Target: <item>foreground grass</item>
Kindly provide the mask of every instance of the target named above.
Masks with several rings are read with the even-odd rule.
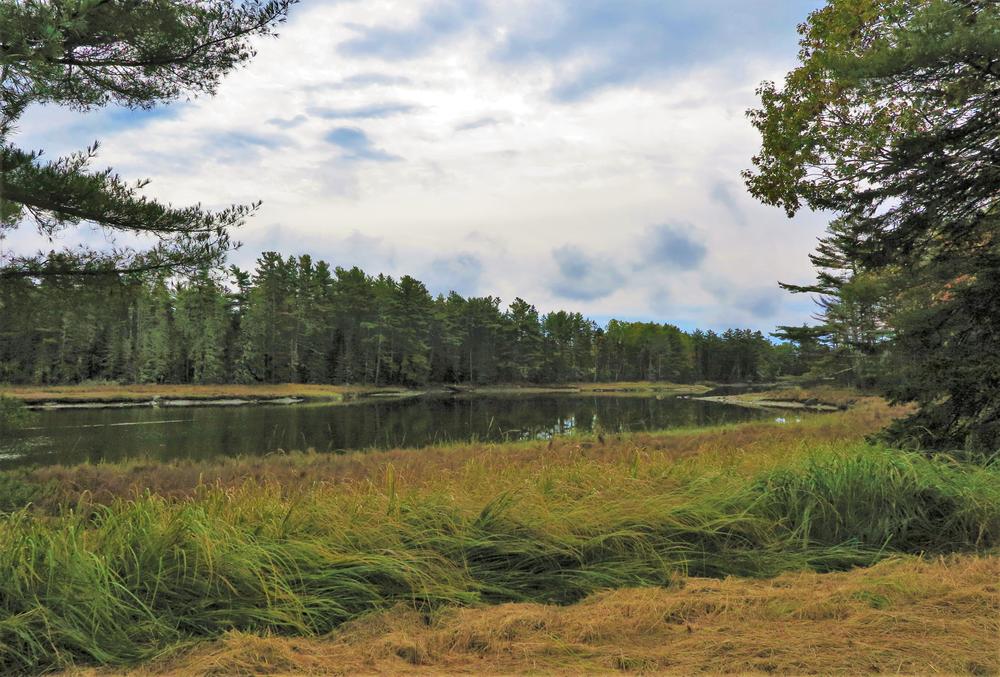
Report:
[[[626,589],[596,593],[576,605],[560,606],[520,603],[472,608],[449,608],[429,616],[403,606],[352,621],[332,636],[317,638],[262,636],[241,632],[227,632],[222,639],[139,668],[134,675],[221,675],[442,674],[566,674],[628,672],[687,675],[698,673],[723,674],[996,674],[1000,667],[997,644],[1000,628],[1000,558],[963,556],[941,559],[893,558],[869,568],[840,573],[790,573],[766,580],[690,578],[671,588]]]
[[[378,642],[349,639],[388,622],[397,636],[416,621],[442,633],[502,627],[502,609],[528,609],[544,618],[577,618],[565,636],[528,623],[525,642],[551,640],[537,650],[562,661],[591,604],[591,625],[613,608],[626,629],[632,617],[651,618],[693,590],[721,590],[715,600],[783,584],[776,582],[700,582],[687,578],[772,577],[795,571],[838,572],[906,554],[989,553],[1000,541],[1000,472],[866,445],[857,439],[893,414],[872,401],[849,413],[809,417],[796,424],[750,424],[716,429],[491,446],[470,445],[336,457],[310,454],[198,464],[101,466],[43,469],[2,476],[10,490],[33,504],[0,518],[0,672],[35,671],[88,663],[122,665],[155,658],[197,640],[227,637],[223,642],[179,660],[211,660],[241,641],[252,664],[255,646],[281,657],[295,641],[254,639],[246,633],[302,638],[341,630],[335,641],[377,662]],[[666,667],[664,655],[621,651],[622,663],[610,667],[598,631],[588,669]],[[989,607],[969,602],[976,615],[952,625],[957,647],[989,632]],[[496,661],[493,648],[518,639],[516,622],[508,633],[455,644],[463,652]],[[811,619],[799,587],[797,604],[774,603],[762,612],[789,621]],[[397,654],[410,663],[422,661],[441,640],[427,636]],[[971,586],[996,561],[966,556]],[[995,669],[979,652],[966,652],[967,670]],[[881,605],[890,587],[843,603]],[[692,620],[676,613],[648,631],[653,634]],[[564,610],[535,606],[585,601]],[[629,598],[652,600],[630,612]],[[657,588],[608,594],[600,591],[621,588]],[[927,633],[916,614],[911,630]],[[482,609],[485,603],[529,605]],[[528,667],[497,662],[496,670]]]

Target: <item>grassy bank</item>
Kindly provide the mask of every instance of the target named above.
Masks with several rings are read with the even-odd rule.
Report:
[[[507,384],[480,386],[460,384],[456,386],[430,386],[420,389],[391,386],[384,387],[366,386],[306,384],[258,384],[250,385],[230,384],[208,385],[178,384],[118,384],[110,383],[46,386],[24,386],[0,384],[0,396],[18,399],[30,404],[53,403],[89,403],[146,402],[155,398],[175,400],[216,400],[239,399],[254,400],[288,398],[336,401],[362,396],[418,394],[429,391],[452,392],[449,388],[462,392],[488,395],[561,393],[662,395],[697,394],[710,390],[706,385],[684,385],[659,382],[618,382],[614,383],[582,383],[551,385],[527,385]]]
[[[86,402],[125,402],[148,401],[154,398],[194,400],[303,398],[337,401],[351,396],[371,393],[377,389],[363,386],[314,385],[308,384],[240,385],[146,384],[119,385],[102,383],[54,386],[24,386],[0,385],[0,396],[15,398],[30,404],[49,402],[79,403]]]
[[[152,658],[191,642],[237,632],[313,637],[385,609],[408,609],[430,620],[451,609],[501,603],[568,604],[608,588],[678,588],[689,577],[769,577],[792,571],[838,571],[899,555],[991,552],[1000,539],[1000,474],[994,469],[959,465],[866,445],[857,438],[894,415],[871,401],[848,413],[808,417],[796,424],[751,424],[706,430],[502,445],[459,445],[425,450],[330,456],[304,454],[213,463],[141,464],[51,468],[4,475],[5,494],[34,504],[0,517],[0,671],[34,671],[81,663],[126,664]]]
[[[699,397],[697,399],[757,408],[774,409],[797,409],[806,410],[811,409],[832,411],[849,409],[860,401],[871,400],[871,398],[860,393],[856,389],[827,386],[805,387],[795,386],[785,386],[757,392],[750,392],[732,395],[723,395]]]
[[[806,449],[857,442],[888,424],[901,413],[872,398],[861,398],[850,412],[832,415],[802,415],[800,423],[757,422],[736,425],[600,436],[566,436],[547,441],[481,444],[457,443],[414,450],[406,449],[340,454],[310,453],[273,454],[266,457],[225,457],[204,461],[174,461],[167,463],[139,459],[121,463],[88,464],[68,467],[56,465],[0,474],[0,508],[17,508],[29,493],[35,505],[50,511],[79,499],[104,504],[119,498],[131,498],[144,491],[170,498],[189,498],[207,485],[233,489],[247,481],[280,486],[287,495],[321,484],[358,484],[384,477],[390,468],[400,482],[419,491],[447,487],[484,502],[503,489],[517,488],[525,478],[576,466],[579,474],[630,471],[633,466],[668,470],[674,474],[685,468],[695,476],[702,473],[738,471],[746,475],[800,458]],[[689,458],[695,459],[679,466],[676,461]],[[3,496],[15,496],[5,503]]]
[[[712,387],[702,384],[680,384],[665,382],[635,381],[621,381],[617,382],[583,382],[547,385],[519,385],[505,384],[468,387],[469,392],[479,394],[536,394],[569,393],[598,396],[602,395],[617,396],[635,395],[639,396],[662,395],[666,396],[699,394],[710,391]]]

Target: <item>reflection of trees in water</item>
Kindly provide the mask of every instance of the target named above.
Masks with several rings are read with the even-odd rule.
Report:
[[[37,425],[42,429],[24,438],[30,446],[26,457],[43,462],[76,462],[144,456],[155,458],[200,458],[222,455],[250,455],[285,450],[311,448],[321,452],[408,446],[417,447],[457,441],[495,441],[533,439],[573,433],[622,432],[728,423],[761,416],[758,412],[719,404],[669,398],[542,396],[513,396],[509,397],[434,397],[333,406],[259,406],[236,408],[201,408],[188,410],[192,420],[184,424],[80,427],[125,422],[163,423],[178,413],[150,409],[43,412]]]

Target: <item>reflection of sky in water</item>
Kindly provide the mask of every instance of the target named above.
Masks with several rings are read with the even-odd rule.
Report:
[[[180,410],[157,408],[41,410],[32,427],[0,443],[0,464],[17,465],[17,455],[30,463],[68,463],[136,457],[165,458],[203,458],[222,455],[260,454],[278,450],[313,449],[322,452],[394,447],[418,447],[438,443],[476,440],[486,442],[550,438],[555,435],[596,432],[610,433],[719,424],[769,417],[762,412],[714,403],[675,398],[551,395],[520,396],[428,397],[399,400],[366,401],[349,405],[310,404],[233,407],[199,407]]]

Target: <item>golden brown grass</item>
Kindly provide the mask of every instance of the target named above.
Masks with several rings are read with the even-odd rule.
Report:
[[[865,395],[853,388],[838,386],[821,385],[809,387],[796,386],[784,387],[757,393],[749,393],[743,396],[749,400],[763,400],[808,403],[819,403],[842,407],[851,407],[858,403],[871,400],[873,396]]]
[[[135,670],[134,675],[262,675],[405,674],[563,674],[633,672],[651,674],[956,674],[993,675],[1000,673],[1000,557],[957,556],[929,561],[913,558],[890,560],[869,568],[834,574],[794,573],[767,580],[724,579],[686,579],[675,589],[626,589],[600,593],[567,607],[512,603],[487,608],[447,609],[432,617],[402,607],[364,617],[323,638],[261,637],[239,633]]]
[[[667,382],[639,381],[618,381],[616,382],[580,382],[568,384],[564,387],[580,393],[595,395],[619,395],[637,394],[641,395],[658,394],[676,395],[681,394],[699,394],[712,390],[711,386],[700,384],[679,384]]]
[[[150,400],[155,397],[171,399],[254,399],[287,397],[338,400],[346,396],[382,393],[417,393],[422,391],[399,387],[381,387],[353,385],[291,384],[256,384],[250,385],[230,384],[208,385],[180,384],[128,384],[99,383],[89,384],[41,386],[0,385],[0,395],[20,399],[28,403],[51,402],[122,402]],[[661,382],[617,382],[613,383],[578,383],[559,385],[523,385],[471,386],[466,390],[479,394],[537,394],[567,392],[594,394],[641,394],[695,394],[707,391],[709,387],[698,385],[684,385]]]
[[[251,385],[134,384],[130,385],[106,384],[82,384],[78,385],[44,386],[22,386],[0,385],[0,396],[14,397],[30,403],[54,401],[63,402],[84,402],[143,401],[158,397],[172,399],[223,399],[234,398],[247,399],[295,397],[339,400],[346,395],[369,393],[383,389],[361,386],[297,384]]]
[[[306,550],[285,550],[284,537],[268,542],[273,527],[317,535],[351,544],[382,534],[381,547],[401,557],[412,544],[438,542],[466,523],[454,514],[488,525],[497,494],[517,496],[509,517],[534,527],[531,543],[547,543],[592,522],[621,537],[614,515],[658,533],[656,518],[677,501],[694,528],[698,523],[698,486],[720,501],[751,484],[763,493],[748,503],[747,511],[774,498],[777,513],[759,512],[771,523],[818,520],[803,540],[837,527],[822,516],[825,504],[863,533],[872,518],[851,515],[868,500],[911,501],[918,519],[925,507],[963,512],[939,523],[956,525],[979,505],[996,505],[993,481],[984,469],[953,477],[927,460],[884,464],[894,451],[867,447],[858,441],[903,412],[863,397],[851,411],[713,428],[499,445],[471,444],[337,456],[310,453],[198,463],[105,465],[37,469],[24,476],[54,488],[40,506],[52,510],[146,492],[182,499],[175,506],[147,496],[94,514],[107,531],[87,536],[101,544],[127,525],[138,553],[159,552],[160,517],[166,533],[203,534],[220,576],[241,590],[249,585],[241,567],[266,576],[269,567],[240,557],[243,532],[214,528],[219,522],[252,525],[255,543],[277,560]],[[568,607],[524,602],[484,606],[478,601],[392,605],[399,597],[359,611],[330,635],[273,636],[254,624],[224,624],[195,644],[163,644],[159,658],[133,668],[134,675],[503,674],[657,673],[824,674],[1000,674],[1000,559],[995,550],[957,548],[967,554],[928,559],[897,557],[865,569],[819,575],[791,565],[773,571],[797,570],[768,579],[683,577],[684,567],[653,583],[633,578],[618,585],[665,585],[659,588],[626,588],[567,598]],[[492,585],[504,583],[508,567],[534,566],[514,549],[494,576],[490,558],[475,560],[479,542],[457,561]],[[81,509],[78,520],[42,515],[37,534],[58,535],[85,528],[88,512]],[[796,483],[806,458],[826,459],[809,481]],[[896,474],[929,473],[929,481],[895,488]],[[224,608],[238,604],[254,617],[266,610],[236,594]],[[46,596],[48,618],[61,619],[60,606]],[[556,586],[563,570],[536,572]],[[836,547],[845,537],[835,535],[816,540]],[[985,516],[980,529],[995,529],[996,517]],[[876,493],[857,493],[872,476]],[[877,550],[892,540],[882,534],[873,540]],[[29,580],[18,565],[7,577]],[[492,537],[524,533],[502,531],[501,519]],[[494,600],[559,598],[521,595]],[[306,565],[313,561],[304,556],[288,561]],[[439,524],[431,519],[440,512],[449,518]],[[925,489],[938,498],[922,503]],[[174,610],[186,620],[188,605]],[[850,464],[871,455],[872,464]],[[257,628],[261,635],[230,630]],[[702,533],[712,544],[710,524]]]
[[[718,395],[699,398],[709,401],[746,406],[755,408],[804,410],[813,409],[828,410],[845,410],[860,404],[869,404],[880,399],[876,397],[864,394],[856,389],[832,386],[819,386],[811,387],[793,386],[761,391],[727,395]],[[903,407],[896,410],[900,412],[910,411],[909,407]]]

